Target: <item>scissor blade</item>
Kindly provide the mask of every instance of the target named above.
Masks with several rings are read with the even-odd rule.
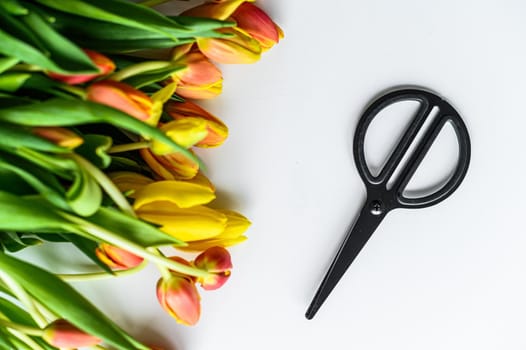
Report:
[[[385,216],[385,212],[379,215],[373,215],[368,204],[366,203],[354,225],[348,231],[343,243],[340,248],[317,291],[305,315],[306,319],[312,319],[356,257],[362,249],[377,227]]]

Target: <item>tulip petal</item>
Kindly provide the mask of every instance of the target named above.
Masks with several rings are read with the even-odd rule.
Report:
[[[200,17],[211,18],[221,20],[227,20],[241,4],[247,0],[232,0],[230,1],[212,2],[208,2],[190,9],[182,13],[182,15],[187,16]]]
[[[155,181],[145,176],[138,173],[126,171],[122,171],[118,172],[109,173],[108,175],[112,181],[122,193],[132,192],[128,196],[135,199],[135,191],[145,186],[154,182]]]
[[[163,181],[158,181],[147,185],[137,190],[136,189],[134,207],[136,210],[147,204],[159,201],[167,201],[176,205],[180,208],[187,208],[208,203],[214,199],[215,199],[215,194],[209,187],[198,184],[182,181],[167,180]]]
[[[263,48],[268,49],[270,48],[280,40],[280,35],[282,35],[282,31],[262,9],[251,3],[244,3],[233,13],[232,17],[237,23],[238,27],[244,30],[260,43]]]
[[[225,228],[227,220],[225,215],[215,210],[202,206],[198,206],[190,208],[180,208],[176,205],[170,202],[164,201],[160,201],[147,204],[142,206],[136,210],[137,215],[144,220],[161,226],[162,231],[186,242],[211,238],[220,234]]]
[[[157,296],[161,305],[178,323],[186,325],[193,325],[198,322],[200,315],[200,296],[193,282],[183,277],[175,275],[167,280],[163,279],[159,280],[157,287]]]
[[[189,159],[180,153],[176,153],[159,156],[154,155],[149,149],[145,148],[138,151],[143,159],[154,172],[163,179],[172,180],[191,179],[196,176],[199,170],[198,164]]]
[[[259,60],[262,50],[258,41],[254,39],[242,29],[234,27],[235,28],[224,28],[220,30],[223,33],[231,34],[232,36],[224,39],[210,38],[197,38],[197,44],[200,50],[210,59],[217,62],[227,64],[246,64],[253,63]]]
[[[248,238],[245,236],[240,236],[233,239],[209,239],[189,242],[187,246],[181,246],[175,247],[179,250],[190,252],[200,252],[215,246],[228,247],[236,245],[245,241]]]

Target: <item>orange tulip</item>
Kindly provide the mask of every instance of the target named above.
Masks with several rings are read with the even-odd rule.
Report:
[[[52,79],[60,81],[70,85],[81,84],[92,80],[99,77],[109,74],[114,71],[116,67],[113,61],[107,57],[97,52],[90,50],[85,49],[83,50],[99,70],[99,73],[87,74],[80,74],[68,75],[50,72],[47,73]]]
[[[191,277],[173,272],[169,278],[162,278],[158,281],[156,290],[158,300],[161,305],[178,323],[186,325],[195,325],[198,321],[200,317],[200,296],[195,285],[195,280]],[[189,262],[179,257],[171,257],[170,259],[189,266],[191,265]]]
[[[49,344],[58,348],[77,348],[94,346],[101,343],[102,340],[86,333],[77,328],[62,318],[51,323],[44,329],[43,338]]]
[[[262,52],[262,49],[258,41],[253,38],[246,32],[240,28],[236,27],[219,29],[218,31],[230,35],[230,37],[222,38],[197,38],[196,42],[199,49],[210,59],[219,63],[228,64],[246,64],[253,63],[259,60]]]
[[[142,263],[144,259],[121,248],[104,243],[101,243],[95,251],[97,257],[109,267],[112,268],[123,269],[127,269],[135,267]]]
[[[222,144],[228,135],[228,128],[221,120],[194,103],[189,101],[181,102],[175,102],[169,101],[165,106],[165,110],[170,116],[176,120],[193,119],[200,119],[206,121],[207,131],[206,137],[194,145],[198,147],[216,147]]]
[[[197,256],[193,263],[198,268],[213,273],[212,276],[204,278],[199,278],[198,281],[205,290],[214,290],[220,288],[227,281],[231,274],[232,265],[230,253],[223,247],[216,246],[206,250]]]
[[[87,99],[94,102],[109,106],[124,112],[140,120],[147,120],[153,112],[153,103],[149,96],[141,91],[136,89],[131,86],[124,83],[110,80],[104,80],[91,84],[87,89]]]
[[[175,49],[173,54],[175,61],[185,66],[185,68],[178,71],[171,78],[178,83],[176,93],[184,97],[194,99],[205,99],[212,98],[218,95],[222,92],[222,84],[223,80],[221,71],[201,52],[196,49],[187,50],[192,46],[183,46]]]
[[[186,180],[194,178],[199,173],[199,165],[195,162],[180,153],[175,153],[164,155],[155,155],[149,148],[145,148],[138,151],[143,159],[153,171],[163,179],[172,180]]]
[[[264,50],[270,49],[274,45],[283,37],[283,32],[279,26],[261,9],[252,3],[248,2],[243,2],[234,12],[231,17],[237,22],[237,26],[245,31],[256,40],[257,40],[263,49]]]
[[[84,140],[77,134],[70,130],[66,128],[58,127],[36,127],[32,129],[33,133],[37,135],[54,143],[59,146],[68,148],[73,149],[77,147],[82,144]]]

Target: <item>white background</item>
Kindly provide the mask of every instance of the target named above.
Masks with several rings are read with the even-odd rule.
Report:
[[[372,350],[463,350],[526,349],[526,236],[523,226],[526,190],[523,177],[526,124],[523,103],[526,93],[526,2],[519,0],[480,1],[454,0],[430,1],[404,0],[332,1],[270,0],[258,2],[283,28],[287,37],[255,65],[223,67],[225,80],[223,96],[203,104],[230,126],[230,138],[221,148],[199,152],[209,167],[208,174],[218,187],[219,201],[247,215],[253,222],[247,242],[232,249],[235,267],[230,281],[220,290],[202,293],[202,318],[196,327],[179,326],[159,307],[153,290],[159,274],[152,267],[135,276],[93,285],[77,285],[127,330],[144,341],[178,350],[349,349]],[[470,172],[456,193],[438,206],[420,210],[398,210],[390,213],[314,319],[308,322],[303,315],[347,228],[359,211],[366,194],[352,159],[352,136],[361,112],[374,96],[388,88],[407,84],[425,86],[443,95],[458,109],[469,129],[473,146]],[[387,119],[384,127],[380,122],[375,135],[388,135],[394,124]],[[435,165],[450,159],[453,146],[445,146]]]

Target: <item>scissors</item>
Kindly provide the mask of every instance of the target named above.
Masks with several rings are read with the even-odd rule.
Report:
[[[346,236],[305,314],[307,319],[312,319],[383,219],[392,209],[403,208],[413,209],[428,207],[438,203],[445,199],[457,189],[466,175],[470,160],[470,139],[466,126],[457,111],[446,101],[438,95],[423,89],[400,89],[381,96],[369,106],[359,120],[354,136],[353,151],[357,169],[366,187],[367,197],[362,209],[353,226],[348,229]],[[373,176],[365,161],[364,144],[366,132],[372,121],[380,111],[392,104],[400,101],[417,101],[420,105],[416,114],[409,124],[378,175]],[[454,129],[459,147],[459,155],[456,168],[444,184],[435,192],[416,198],[404,196],[404,190],[443,127],[449,122]],[[414,140],[421,129],[424,135],[418,140]],[[416,146],[411,154],[407,151],[414,142]],[[431,119],[426,130],[422,128],[427,119]],[[431,117],[433,108],[438,108],[438,112]],[[405,157],[406,163],[401,162]]]

